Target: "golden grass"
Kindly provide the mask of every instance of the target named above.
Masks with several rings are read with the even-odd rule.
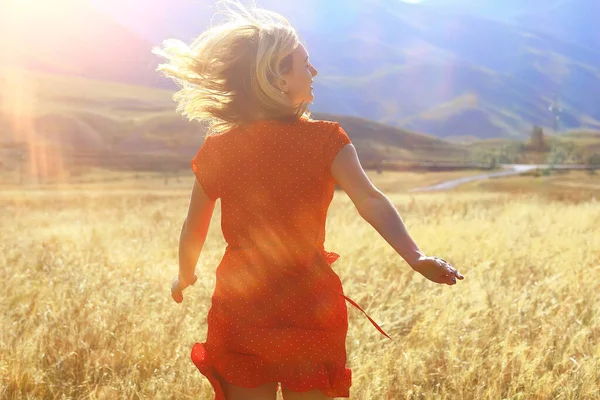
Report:
[[[591,175],[588,171],[555,171],[548,175],[532,176],[540,172],[533,171],[519,176],[496,178],[471,182],[460,186],[454,190],[461,192],[489,192],[539,195],[550,200],[573,203],[577,203],[595,199],[600,200],[600,174]]]
[[[600,203],[589,198],[566,202],[538,193],[481,192],[481,188],[443,193],[393,193],[391,183],[387,191],[423,251],[449,259],[467,278],[454,287],[435,285],[411,270],[358,214],[344,193],[336,193],[328,218],[326,248],[343,256],[333,267],[342,279],[346,294],[358,302],[394,338],[392,342],[380,335],[357,309],[349,308],[350,326],[347,341],[349,365],[353,370],[352,399],[591,399],[600,397],[600,286],[597,278],[600,271]],[[157,187],[151,188],[88,188],[43,190],[3,189],[0,193],[0,275],[5,287],[0,293],[0,399],[213,399],[209,384],[190,361],[191,345],[206,338],[205,320],[215,280],[214,270],[224,250],[217,207],[198,269],[199,283],[185,291],[183,304],[173,303],[168,290],[177,271],[177,239],[189,196],[188,187]]]
[[[467,170],[445,171],[386,171],[380,174],[373,171],[367,171],[367,174],[371,180],[378,188],[385,193],[400,192],[406,192],[411,189],[433,185],[447,181],[469,176],[483,175],[490,171],[475,169],[469,169]]]

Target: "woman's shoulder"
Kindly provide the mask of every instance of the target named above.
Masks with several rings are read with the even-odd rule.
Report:
[[[274,120],[266,121],[258,121],[234,128],[218,133],[211,133],[206,136],[204,142],[207,146],[214,147],[227,146],[239,141],[238,139],[245,138],[249,135],[264,133],[270,134],[274,131],[290,131],[302,132],[305,134],[310,134],[321,137],[327,137],[342,129],[337,121],[302,118],[292,122],[286,122]]]
[[[315,119],[303,119],[298,122],[304,126],[308,129],[319,132],[329,132],[334,131],[340,128],[340,124],[336,121],[325,120]]]

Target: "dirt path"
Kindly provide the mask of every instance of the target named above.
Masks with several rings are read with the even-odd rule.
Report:
[[[442,182],[434,185],[410,189],[410,192],[436,191],[452,189],[462,184],[474,181],[492,178],[495,177],[505,177],[519,174],[536,169],[542,169],[549,168],[551,165],[543,164],[528,165],[526,164],[508,164],[500,166],[505,170],[497,172],[465,177]],[[559,169],[584,169],[587,167],[583,165],[556,165],[552,168]]]

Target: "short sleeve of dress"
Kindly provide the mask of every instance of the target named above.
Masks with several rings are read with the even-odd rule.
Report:
[[[219,192],[218,166],[219,156],[213,136],[207,136],[196,155],[191,162],[192,169],[197,179],[207,196],[213,201],[220,197]]]
[[[347,145],[352,143],[349,137],[340,124],[336,122],[333,129],[329,133],[324,147],[325,149],[325,164],[328,172],[331,170],[331,166],[336,156],[343,147]]]

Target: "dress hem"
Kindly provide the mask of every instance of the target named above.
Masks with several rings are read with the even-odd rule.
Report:
[[[192,349],[191,358],[193,362],[198,369],[208,380],[214,391],[214,400],[225,400],[225,394],[222,382],[223,379],[233,385],[249,389],[255,388],[269,383],[276,382],[283,388],[296,392],[306,392],[312,390],[318,390],[328,397],[335,397],[348,398],[352,379],[352,374],[350,369],[345,367],[337,368],[329,368],[323,364],[317,364],[320,368],[329,379],[333,377],[332,381],[327,382],[323,385],[316,384],[305,384],[299,383],[292,378],[284,379],[272,378],[268,376],[255,376],[251,383],[236,380],[235,376],[219,370],[214,359],[204,343],[195,343]]]

